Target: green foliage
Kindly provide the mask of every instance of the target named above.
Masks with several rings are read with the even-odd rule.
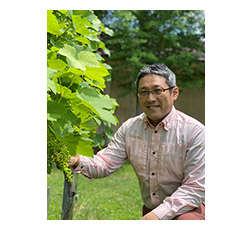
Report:
[[[101,33],[112,35],[112,30],[106,28],[92,11],[88,10],[81,11],[69,10],[47,10],[47,107],[48,135],[48,162],[54,161],[57,165],[71,180],[67,164],[70,155],[75,156],[77,153],[83,155],[93,157],[93,146],[96,145],[102,146],[102,142],[96,143],[102,134],[96,134],[97,126],[102,125],[108,128],[113,124],[115,125],[119,122],[113,114],[115,109],[118,105],[115,100],[104,94],[105,83],[106,79],[109,79],[111,67],[103,62],[104,58],[100,55],[102,52],[107,55],[111,54],[100,39]],[[50,172],[50,163],[49,166],[48,172]]]
[[[173,70],[177,77],[177,83],[180,88],[202,88],[204,85],[204,76],[205,72],[204,65],[204,38],[205,34],[204,29],[204,12],[195,10],[122,10],[106,11],[94,11],[102,20],[107,25],[114,30],[114,36],[108,39],[108,36],[104,36],[106,44],[112,52],[110,60],[113,70],[113,78],[116,79],[124,80],[122,86],[127,92],[131,92],[134,88],[134,82],[139,71],[142,67],[148,64],[152,64],[156,62],[163,63]]]

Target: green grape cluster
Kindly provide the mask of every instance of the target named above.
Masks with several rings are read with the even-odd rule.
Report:
[[[54,162],[56,164],[57,168],[61,170],[64,174],[68,182],[73,182],[73,177],[71,169],[69,168],[68,161],[69,160],[71,156],[68,151],[66,146],[61,142],[57,139],[50,129],[50,127],[48,127],[47,132],[47,166],[48,174],[50,174],[52,167],[52,162]]]
[[[73,182],[73,177],[71,169],[69,167],[68,163],[67,163],[70,158],[70,155],[65,146],[60,152],[56,152],[56,150],[52,155],[52,161],[56,163],[56,165],[64,174],[68,182]]]

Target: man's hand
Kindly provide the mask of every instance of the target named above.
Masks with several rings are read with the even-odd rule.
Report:
[[[159,220],[159,218],[152,212],[150,212],[148,213],[141,218],[140,220]]]
[[[78,166],[80,159],[80,157],[78,153],[75,157],[70,157],[70,160],[68,161],[68,165],[74,169]]]

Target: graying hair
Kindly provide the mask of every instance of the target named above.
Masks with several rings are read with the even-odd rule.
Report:
[[[136,88],[138,91],[139,82],[141,78],[147,75],[154,74],[159,75],[165,78],[166,79],[166,83],[169,87],[173,87],[176,86],[176,77],[174,73],[164,64],[159,63],[155,63],[151,65],[148,65],[142,68],[139,73],[136,80]]]

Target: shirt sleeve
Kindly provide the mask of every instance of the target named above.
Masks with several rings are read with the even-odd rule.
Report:
[[[184,162],[184,178],[181,185],[170,197],[166,197],[160,205],[155,208],[152,212],[157,215],[161,219],[172,219],[176,216],[188,212],[193,209],[200,206],[200,204],[204,201],[205,197],[205,145],[204,128],[194,135],[194,138],[190,142],[187,147],[186,154]]]
[[[108,146],[97,153],[93,158],[80,155],[80,161],[78,165],[73,171],[77,173],[80,172],[85,176],[90,179],[95,178],[100,178],[105,177],[110,175],[122,165],[127,159],[123,129],[122,125],[115,134],[111,140]]]

